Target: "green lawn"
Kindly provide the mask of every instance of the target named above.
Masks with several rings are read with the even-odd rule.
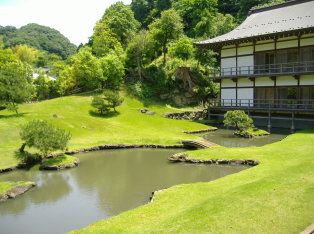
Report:
[[[69,149],[75,149],[94,146],[102,144],[117,143],[142,144],[176,144],[177,141],[197,137],[181,133],[184,130],[200,130],[208,127],[204,125],[186,121],[179,121],[165,118],[160,116],[161,113],[179,111],[181,111],[165,105],[149,104],[144,104],[132,98],[126,97],[124,102],[121,106],[117,108],[118,112],[106,117],[100,117],[97,113],[91,112],[92,108],[90,105],[92,99],[90,95],[86,94],[78,95],[54,99],[37,103],[20,105],[20,116],[5,110],[0,111],[0,169],[14,166],[18,163],[14,156],[14,152],[22,145],[19,135],[20,127],[28,121],[35,119],[43,119],[68,131],[72,134],[72,138],[69,144]],[[157,113],[153,116],[141,114],[136,110],[139,108],[148,108],[151,112],[153,111]],[[52,116],[57,114],[57,118]],[[25,150],[29,151],[27,146]]]
[[[4,194],[9,190],[12,188],[13,188],[20,185],[25,185],[33,183],[31,182],[25,182],[21,181],[23,182],[0,182],[0,194]]]
[[[291,135],[280,142],[260,147],[234,148],[216,147],[208,149],[187,152],[192,158],[205,159],[215,159],[219,158],[232,159],[251,159],[259,161],[259,165],[232,175],[227,176],[211,182],[180,185],[174,186],[157,194],[153,202],[105,220],[97,222],[81,230],[74,231],[74,233],[118,233],[122,232],[141,233],[252,233],[298,233],[314,222],[314,131],[307,130]]]
[[[72,156],[64,155],[60,155],[62,156],[58,156],[54,158],[50,158],[43,161],[43,164],[48,166],[57,165],[57,166],[60,165],[73,163],[77,158]]]

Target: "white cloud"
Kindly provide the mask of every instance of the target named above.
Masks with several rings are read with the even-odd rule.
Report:
[[[92,35],[94,25],[101,17],[107,7],[119,0],[92,0],[88,1],[76,0],[22,0],[12,5],[0,6],[0,25],[5,26],[10,25],[20,27],[29,23],[35,23],[51,27],[58,30],[75,44],[85,43],[88,41],[88,37]],[[130,4],[131,0],[121,0],[126,4]]]

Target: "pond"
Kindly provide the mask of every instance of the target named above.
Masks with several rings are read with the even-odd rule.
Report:
[[[130,149],[126,150],[110,150],[87,153],[78,155],[82,163],[78,168],[61,171],[40,171],[36,170],[26,171],[16,171],[0,175],[0,181],[15,181],[24,180],[36,182],[38,186],[15,199],[0,203],[0,221],[1,233],[33,233],[64,233],[71,230],[82,228],[98,220],[104,219],[144,204],[148,203],[151,192],[169,187],[178,184],[210,181],[245,169],[248,167],[236,166],[227,166],[175,163],[168,162],[167,158],[175,153],[182,152],[182,150],[142,149]]]
[[[290,129],[273,128],[271,134],[267,136],[263,136],[252,138],[245,138],[233,135],[234,130],[224,129],[220,129],[220,128],[216,131],[207,133],[207,134],[201,136],[205,139],[212,142],[222,146],[229,147],[240,147],[257,146],[261,146],[275,142],[284,139],[289,133],[290,135]]]

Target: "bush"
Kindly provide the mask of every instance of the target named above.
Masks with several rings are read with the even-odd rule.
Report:
[[[19,151],[23,154],[25,146],[37,148],[41,152],[43,157],[46,157],[50,153],[57,150],[65,150],[69,141],[71,137],[70,133],[65,132],[65,131],[47,123],[46,121],[39,120],[29,121],[31,122],[22,127],[20,134],[21,138],[24,142]]]
[[[116,113],[116,109],[115,108],[123,103],[123,98],[119,96],[119,93],[114,91],[109,90],[105,90],[101,95],[94,96],[92,101],[91,106],[97,109],[99,109],[98,110],[100,114],[104,114],[110,111],[110,108],[113,108]]]
[[[224,122],[223,120],[224,125],[229,127],[233,127],[237,130],[241,130],[239,131],[245,130],[254,126],[253,124],[253,120],[247,115],[246,115],[244,111],[240,110],[235,110],[233,111],[228,111],[224,116]]]

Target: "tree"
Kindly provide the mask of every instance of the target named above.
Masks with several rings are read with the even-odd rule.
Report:
[[[91,50],[89,47],[84,47],[72,58],[73,62],[72,67],[72,75],[75,81],[76,85],[86,91],[87,90],[93,90],[93,89],[101,87],[101,85],[104,81],[105,79],[103,76],[101,66],[99,59],[92,55]]]
[[[91,106],[97,109],[101,115],[105,114],[106,113],[110,110],[110,108],[108,104],[104,99],[103,97],[99,96],[93,96],[93,97],[92,101]]]
[[[172,9],[168,9],[170,10],[163,11],[161,14],[161,18],[156,20],[151,24],[149,26],[150,32],[156,43],[161,49],[162,47],[163,57],[163,64],[167,63],[166,62],[167,47],[170,41],[178,39],[183,32],[183,24],[181,23],[181,19],[177,12]]]
[[[174,9],[178,11],[179,15],[182,17],[184,24],[185,27],[185,31],[189,37],[195,37],[197,33],[199,35],[198,30],[195,29],[196,25],[200,23],[199,22],[203,21],[203,25],[206,21],[206,25],[211,25],[209,24],[214,23],[214,17],[217,12],[216,5],[217,7],[217,0],[179,0],[181,1],[176,1],[173,5]]]
[[[104,83],[102,84],[102,88],[110,88],[117,89],[121,83],[125,74],[124,69],[124,64],[121,60],[116,54],[112,53],[111,53],[106,56],[100,59],[100,64],[103,74],[103,79]]]
[[[136,34],[133,40],[129,44],[126,53],[127,53],[127,57],[129,64],[134,64],[133,62],[135,61],[137,67],[138,73],[140,80],[142,80],[142,73],[143,61],[145,56],[149,50],[151,46],[151,41],[149,40],[148,33],[146,30],[142,30],[137,34]]]
[[[57,150],[66,150],[68,142],[71,138],[70,134],[59,128],[47,123],[46,121],[38,120],[33,120],[28,123],[21,128],[20,137],[24,142],[20,148],[20,152],[23,153],[26,146],[31,147],[37,148],[41,152],[43,157],[46,157],[50,153]]]
[[[32,84],[32,72],[30,67],[26,64],[24,64],[15,58],[12,53],[7,50],[0,50],[0,99],[5,105],[8,110],[15,111],[18,115],[18,104],[31,99],[33,96],[35,90]]]
[[[235,110],[233,111],[227,111],[225,115],[224,116],[224,122],[223,120],[224,125],[229,127],[233,127],[237,130],[241,130],[239,131],[245,130],[251,127],[253,127],[253,121],[248,115],[247,116],[243,110]]]
[[[114,37],[120,42],[123,47],[126,47],[127,41],[132,35],[134,35],[137,30],[140,26],[140,23],[134,18],[134,14],[130,8],[130,7],[125,5],[121,2],[117,2],[117,3],[112,5],[107,9],[102,17],[98,22],[94,30],[93,38],[93,42],[99,40],[96,38],[104,34],[97,32],[100,30],[110,35],[107,37]]]
[[[32,65],[35,60],[38,56],[39,55],[39,51],[33,48],[26,45],[15,45],[17,46],[13,47],[13,51],[18,58],[23,62]]]
[[[100,114],[104,114],[108,112],[111,109],[109,108],[113,108],[115,112],[117,112],[115,108],[123,103],[124,99],[123,98],[119,96],[119,93],[111,90],[104,90],[102,94],[103,95],[98,95],[94,96],[92,101],[91,106],[95,108],[99,111]]]
[[[174,43],[173,44],[169,49],[170,54],[171,54],[176,57],[185,60],[191,59],[194,53],[194,49],[191,38],[186,37],[182,37]]]
[[[104,99],[108,102],[110,107],[114,109],[115,112],[117,112],[115,108],[123,103],[124,99],[123,98],[119,96],[119,93],[111,90],[105,90],[103,93]]]
[[[98,56],[103,56],[107,54],[110,50],[114,50],[120,48],[122,48],[121,44],[116,36],[109,27],[109,25],[101,22],[97,22],[95,27],[94,28],[94,33],[92,37],[92,45],[93,53],[94,53]]]

